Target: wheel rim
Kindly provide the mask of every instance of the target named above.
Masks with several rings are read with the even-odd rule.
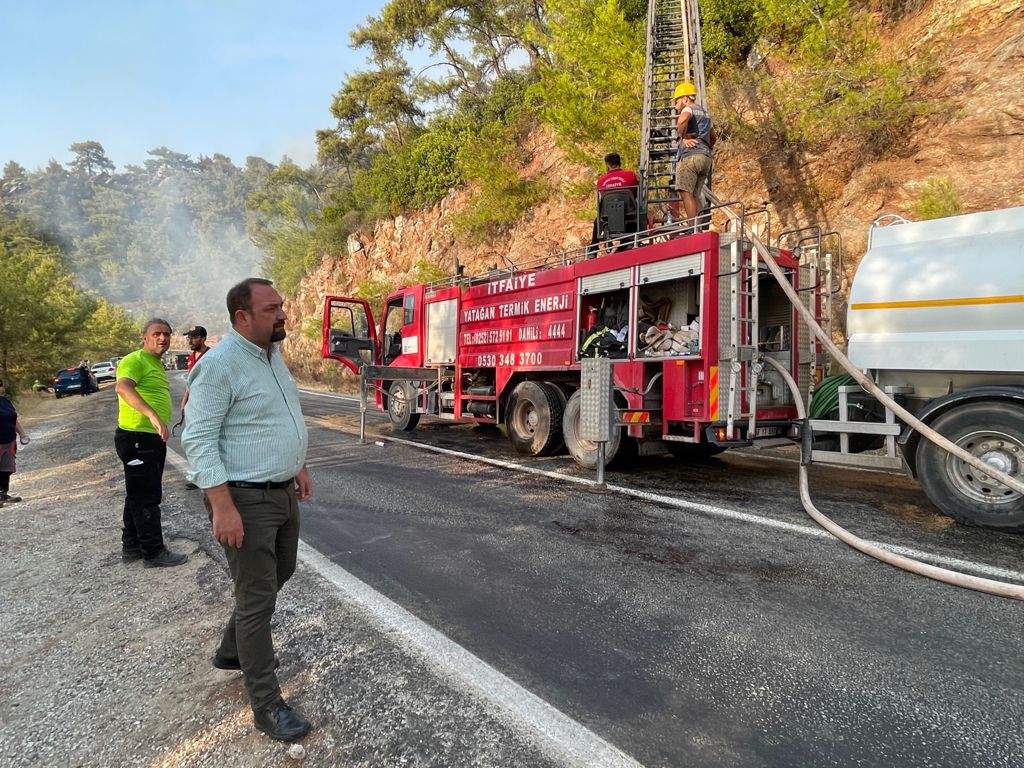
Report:
[[[957,440],[957,445],[983,461],[994,469],[1019,479],[1024,475],[1024,445],[1019,438],[1000,431],[986,430],[969,433]],[[948,474],[959,491],[970,498],[987,504],[1002,505],[1013,504],[1021,498],[1020,494],[1007,488],[996,482],[986,473],[981,472],[955,456],[948,455],[946,461]]]
[[[537,410],[533,403],[524,399],[522,399],[517,402],[512,415],[512,421],[514,429],[518,434],[532,438],[536,433],[539,423],[540,418]]]
[[[400,389],[396,389],[391,395],[389,402],[389,407],[394,420],[400,420],[404,418],[407,412],[408,408],[405,392]]]

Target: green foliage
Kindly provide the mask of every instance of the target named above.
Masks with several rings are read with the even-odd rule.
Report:
[[[947,217],[961,214],[963,210],[959,196],[951,180],[947,178],[930,178],[924,184],[914,208],[915,217],[919,220],[927,220]]]
[[[45,381],[57,370],[72,364],[85,357],[96,360],[124,353],[130,349],[138,335],[138,325],[123,309],[102,299],[96,299],[78,289],[71,275],[64,266],[66,255],[56,243],[37,232],[28,221],[0,215],[0,285],[0,376],[17,388],[37,378]]]
[[[469,138],[469,125],[466,121],[441,120],[408,142],[388,148],[376,155],[369,169],[357,173],[353,183],[355,195],[366,201],[365,210],[372,217],[393,216],[412,208],[428,207],[439,201],[452,189],[464,181],[457,160],[460,146]]]
[[[896,145],[915,118],[929,110],[929,105],[914,98],[915,89],[929,74],[928,62],[895,59],[882,51],[877,24],[868,12],[850,4],[849,0],[820,0],[815,3],[794,3],[789,0],[760,0],[754,26],[761,31],[760,52],[778,63],[752,71],[739,68],[723,70],[718,78],[713,107],[716,115],[735,130],[735,136],[763,146],[786,144],[817,152],[834,141],[850,141],[861,146],[864,152],[883,152]]]
[[[97,141],[83,141],[70,146],[73,158],[67,167],[53,161],[44,168],[30,172],[15,163],[8,163],[0,180],[0,210],[12,216],[23,216],[63,247],[63,263],[80,284],[114,303],[124,305],[141,314],[158,314],[190,324],[196,322],[215,327],[224,325],[223,299],[229,286],[256,271],[261,255],[246,235],[246,199],[268,176],[270,164],[253,157],[240,169],[222,155],[193,159],[164,147],[153,149],[143,167],[129,166],[119,173]]]
[[[410,282],[415,284],[426,283],[431,283],[451,276],[451,271],[444,268],[423,258],[415,266]]]
[[[470,241],[480,241],[500,233],[519,220],[526,211],[547,197],[548,190],[543,182],[521,176],[519,169],[527,158],[523,144],[532,122],[527,114],[516,108],[495,121],[484,124],[461,148],[458,159],[463,175],[475,186],[475,193],[468,206],[456,216],[453,223],[458,234]]]
[[[376,279],[365,281],[359,284],[356,291],[356,297],[366,300],[373,308],[382,306],[386,298],[396,287],[391,281]]]
[[[306,318],[301,327],[301,333],[302,337],[315,342],[319,342],[322,337],[322,318],[319,314],[316,316]]]
[[[701,14],[703,50],[707,74],[713,76],[721,66],[743,64],[761,34],[761,19],[758,12],[761,4],[756,0],[703,0],[700,4]]]
[[[625,158],[638,158],[645,46],[642,24],[629,21],[617,0],[552,0],[545,4],[546,27],[537,33],[538,44],[550,53],[550,60],[538,64],[537,81],[527,89],[527,101],[544,122],[556,129],[560,145],[572,159],[593,164],[606,152],[615,149]]]

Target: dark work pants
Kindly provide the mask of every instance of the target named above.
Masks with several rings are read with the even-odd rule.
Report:
[[[0,472],[0,494],[5,494],[9,492],[10,478],[12,473],[8,472]]]
[[[123,515],[122,545],[127,549],[139,548],[144,557],[153,557],[164,547],[161,526],[162,478],[166,456],[166,445],[158,434],[128,431],[118,428],[115,433],[115,448],[124,468],[126,493]]]
[[[253,709],[257,710],[280,698],[281,694],[274,666],[275,657],[271,632],[271,620],[275,609],[277,593],[295,572],[300,521],[298,504],[294,487],[267,490],[231,488],[230,492],[242,519],[244,536],[241,548],[224,547],[234,585],[235,605],[224,632],[218,653],[223,657],[238,658]]]

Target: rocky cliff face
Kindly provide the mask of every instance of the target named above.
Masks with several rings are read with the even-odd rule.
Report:
[[[379,222],[372,231],[350,236],[345,254],[326,254],[318,267],[304,279],[298,295],[285,306],[289,316],[289,336],[284,349],[294,371],[318,381],[322,376],[319,331],[324,296],[331,295],[354,295],[361,285],[381,281],[397,286],[410,282],[422,261],[451,273],[458,261],[469,275],[482,272],[496,265],[524,264],[580,246],[590,240],[592,223],[577,213],[589,203],[586,197],[574,198],[558,194],[530,210],[510,232],[498,239],[470,242],[456,235],[453,217],[465,208],[472,190],[455,190],[434,207]],[[537,131],[530,136],[526,147],[532,160],[520,171],[524,177],[542,180],[553,189],[561,189],[586,180],[588,171],[567,161],[549,132]],[[330,363],[327,371],[339,367]]]
[[[722,142],[716,157],[716,191],[725,199],[739,199],[751,204],[770,201],[776,231],[816,221],[843,234],[846,245],[846,274],[851,277],[864,250],[869,223],[886,212],[911,217],[925,181],[937,177],[951,180],[966,212],[1024,205],[1024,0],[934,0],[899,25],[886,42],[899,55],[913,55],[927,46],[938,58],[939,76],[929,83],[927,94],[940,108],[920,120],[899,150],[880,159],[855,146],[836,146],[816,157],[784,156],[770,145],[755,153]],[[591,223],[578,215],[591,201],[558,195],[530,211],[506,237],[475,244],[462,243],[455,235],[451,216],[465,206],[470,192],[456,190],[434,208],[379,223],[374,230],[350,238],[347,254],[326,254],[320,266],[304,280],[299,295],[287,305],[291,326],[286,351],[297,372],[314,379],[322,378],[318,331],[323,297],[330,293],[351,295],[360,284],[381,279],[398,285],[410,278],[418,263],[425,260],[450,271],[457,258],[471,274],[510,261],[519,265],[583,244],[589,239]],[[565,189],[568,182],[586,181],[589,172],[567,162],[549,134],[537,131],[529,140],[531,160],[522,175],[545,180],[554,189]],[[838,306],[840,326],[845,307]]]

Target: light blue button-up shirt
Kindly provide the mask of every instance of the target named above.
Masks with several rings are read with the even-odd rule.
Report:
[[[293,478],[304,465],[308,444],[308,434],[300,407],[297,387],[276,344],[269,358],[266,351],[232,330],[197,363],[188,377],[189,395],[186,407],[186,425],[181,438],[190,466],[190,480],[202,488],[210,488],[229,481],[280,482]]]

